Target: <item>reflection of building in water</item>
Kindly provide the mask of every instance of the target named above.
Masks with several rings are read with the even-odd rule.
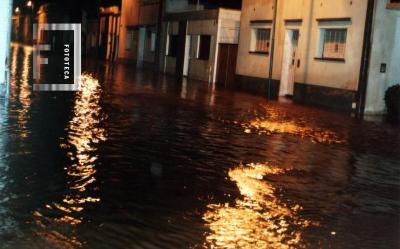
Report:
[[[203,217],[211,231],[207,236],[207,243],[214,248],[272,248],[276,249],[291,248],[306,248],[302,243],[302,233],[305,228],[318,223],[300,217],[299,212],[302,208],[300,205],[281,200],[277,196],[275,187],[262,178],[269,175],[280,175],[285,174],[288,170],[277,168],[267,164],[250,164],[245,167],[241,166],[229,171],[229,176],[231,180],[235,182],[243,198],[237,199],[232,206],[230,203],[222,204],[211,204],[208,206],[209,210],[205,213]]]
[[[97,80],[87,75],[82,75],[82,90],[77,93],[74,109],[74,116],[69,123],[68,132],[67,143],[59,145],[63,148],[67,149],[71,164],[65,168],[66,173],[68,177],[67,194],[64,195],[61,202],[57,203],[56,202],[46,205],[46,213],[50,213],[53,215],[47,217],[38,211],[33,214],[37,217],[37,223],[47,231],[40,235],[51,243],[65,247],[71,247],[82,244],[73,236],[65,235],[55,231],[51,231],[51,224],[56,224],[60,227],[67,226],[73,231],[75,226],[83,222],[82,212],[87,206],[100,201],[100,198],[96,197],[94,191],[94,184],[96,180],[96,161],[98,160],[97,149],[97,144],[106,140],[105,130],[100,126],[104,118],[99,103],[101,95],[100,86]],[[55,217],[54,213],[58,214]]]

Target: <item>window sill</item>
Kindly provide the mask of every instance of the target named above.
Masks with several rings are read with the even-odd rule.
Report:
[[[256,51],[249,51],[250,54],[254,54],[267,55],[268,57],[269,53],[270,52]]]
[[[328,61],[341,62],[345,62],[345,59],[339,58],[320,58],[316,57],[313,59],[320,61]]]
[[[387,9],[396,10],[400,10],[400,3],[388,3],[386,7]]]

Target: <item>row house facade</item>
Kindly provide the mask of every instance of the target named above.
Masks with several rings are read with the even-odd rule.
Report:
[[[136,63],[138,67],[144,67],[153,65],[156,59],[157,35],[157,27],[161,12],[159,0],[122,0],[121,9],[120,41],[118,51],[118,58],[123,61],[132,62]]]
[[[243,0],[240,27],[240,37],[236,68],[236,76],[235,85],[246,90],[273,96],[292,96],[295,101],[303,102],[330,107],[347,111],[351,111],[358,108],[359,102],[364,102],[366,113],[382,113],[384,109],[384,92],[389,86],[400,82],[400,15],[398,1],[380,0],[373,1],[361,0],[283,0],[278,0],[277,8],[275,12],[274,0]],[[365,83],[363,92],[361,83]],[[367,74],[363,81],[362,74]],[[371,43],[365,42],[369,38]]]
[[[234,66],[236,63],[236,57],[230,56],[231,64],[226,64],[227,53],[231,50],[236,52],[238,47],[240,22],[240,10],[222,8],[207,1],[189,1],[167,0],[163,20],[163,32],[162,47],[160,59],[161,70],[167,74],[172,74],[206,82],[213,83],[217,81],[218,74],[217,70],[230,70],[234,72]],[[218,66],[223,64],[223,68]]]

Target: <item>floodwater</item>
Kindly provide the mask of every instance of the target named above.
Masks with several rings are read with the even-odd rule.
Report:
[[[203,82],[187,81],[135,71],[132,66],[89,63],[82,79],[83,90],[77,93],[32,92],[31,67],[32,48],[13,45],[11,60],[11,83],[8,94],[0,98],[0,248],[229,248],[361,248],[365,249],[400,248],[400,128],[378,122],[361,122],[339,113],[286,103],[268,102],[263,98],[225,90],[219,90]]]

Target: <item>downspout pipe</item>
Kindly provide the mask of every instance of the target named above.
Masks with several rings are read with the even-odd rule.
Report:
[[[272,80],[273,74],[273,68],[275,43],[276,29],[277,14],[278,4],[278,0],[275,0],[274,5],[274,11],[272,27],[273,31],[271,41],[270,58],[269,69],[268,88],[268,99],[272,99],[272,88],[273,78]]]
[[[372,31],[374,18],[374,14],[375,0],[368,0],[366,17],[364,33],[362,53],[361,64],[360,68],[359,81],[357,92],[356,107],[356,117],[360,119],[364,117],[367,87],[368,81],[369,68],[372,42]]]

